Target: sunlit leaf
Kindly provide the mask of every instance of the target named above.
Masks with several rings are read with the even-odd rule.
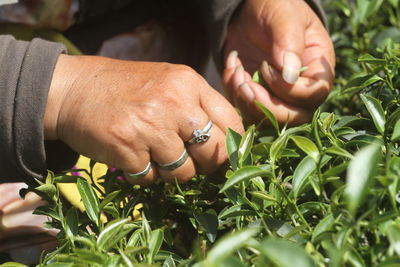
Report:
[[[258,176],[264,176],[271,177],[271,173],[269,170],[265,170],[259,167],[253,166],[245,166],[229,175],[228,179],[220,191],[220,193],[224,192],[225,191],[236,184],[240,182],[245,181]]]
[[[82,179],[78,179],[77,186],[80,195],[85,208],[85,211],[92,222],[94,222],[98,227],[99,225],[100,211],[98,198],[97,197],[92,187],[86,180]]]
[[[291,267],[295,266],[308,267],[312,267],[316,266],[315,262],[312,259],[305,251],[304,249],[297,245],[289,241],[282,239],[274,239],[270,238],[260,243],[260,244],[257,248],[261,253],[277,266],[284,267]]]
[[[384,111],[379,100],[371,96],[361,94],[361,98],[366,106],[371,116],[378,131],[382,134],[384,133],[386,120]]]
[[[298,147],[308,155],[313,158],[316,162],[319,160],[319,151],[316,145],[309,139],[305,137],[301,136],[290,136],[290,137],[295,143]]]
[[[161,229],[156,229],[151,232],[149,244],[149,252],[147,255],[147,259],[150,264],[154,262],[154,258],[157,254],[159,250],[161,247],[164,237],[164,231]]]
[[[380,146],[372,144],[366,147],[361,150],[355,154],[348,167],[347,175],[346,188],[345,190],[347,198],[347,206],[350,212],[354,215],[358,208],[362,203],[373,181],[377,168],[379,162],[381,157]]]
[[[225,258],[230,257],[231,253],[232,253],[236,250],[244,245],[246,241],[257,233],[259,229],[253,228],[249,228],[244,230],[231,233],[225,236],[219,240],[209,252],[206,261],[210,266],[219,266],[219,263],[223,261]]]

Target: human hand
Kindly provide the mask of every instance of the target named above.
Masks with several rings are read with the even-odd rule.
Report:
[[[166,181],[173,181],[175,177],[182,183],[200,172],[207,173],[213,171],[227,159],[225,144],[225,131],[229,127],[242,133],[243,129],[240,117],[227,100],[208,85],[202,77],[186,66],[163,63],[130,62],[97,57],[81,57],[61,55],[56,66],[51,85],[45,116],[45,139],[59,139],[67,144],[74,150],[97,161],[121,169],[127,173],[138,173],[144,170],[150,161],[153,162],[151,171],[142,178],[129,178],[129,175],[125,175],[130,182],[140,184],[148,183],[159,177]],[[173,162],[181,156],[185,148],[185,143],[192,138],[194,129],[203,129],[209,120],[214,122],[210,132],[211,136],[207,142],[187,145],[188,158],[181,167],[171,171],[160,169],[158,165]]]
[[[226,60],[226,68],[223,75],[224,87],[227,97],[240,108],[245,118],[251,122],[255,122],[264,117],[254,102],[256,100],[262,103],[274,113],[280,123],[298,124],[306,122],[310,119],[315,108],[323,102],[331,89],[334,77],[335,56],[333,46],[328,34],[320,20],[304,0],[275,1],[271,0],[249,0],[244,2],[238,15],[233,19],[229,27],[224,49]],[[251,75],[255,70],[260,69],[262,76],[268,85],[268,89],[251,81]],[[301,66],[307,66],[306,70],[300,74]],[[240,60],[235,52],[229,53],[234,50],[239,52]]]

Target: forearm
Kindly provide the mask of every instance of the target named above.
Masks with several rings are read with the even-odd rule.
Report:
[[[0,36],[0,89],[2,97],[0,99],[0,182],[13,181],[24,181],[29,183],[46,175],[47,171],[46,153],[43,127],[43,121],[47,100],[47,96],[54,68],[59,55],[65,49],[62,45],[35,39],[31,42],[17,41],[9,36]]]

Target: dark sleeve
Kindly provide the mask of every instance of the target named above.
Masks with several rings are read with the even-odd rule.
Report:
[[[48,166],[46,160],[46,146],[44,140],[43,121],[48,92],[54,68],[59,54],[66,50],[63,45],[34,38],[31,42],[17,41],[12,37],[1,35],[0,40],[0,155],[0,182],[10,182],[23,181],[29,184],[33,184],[34,179],[42,179],[47,173],[47,169],[52,167]],[[54,151],[54,147],[59,147],[58,153],[62,154],[65,152],[70,158],[73,154],[65,145],[53,141],[49,146],[49,150]]]
[[[232,17],[241,4],[245,0],[192,0],[201,14],[204,23],[206,28],[207,40],[208,45],[212,52],[213,57],[219,70],[222,71],[223,59],[223,51],[222,51],[227,31],[227,27]],[[325,17],[319,0],[306,0],[306,1],[323,22],[325,25]]]

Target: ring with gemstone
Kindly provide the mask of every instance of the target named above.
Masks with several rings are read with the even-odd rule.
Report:
[[[192,138],[187,142],[190,144],[202,143],[208,141],[208,140],[210,137],[211,136],[209,132],[211,129],[213,125],[212,121],[210,119],[207,124],[202,130],[198,129],[194,130],[193,133],[193,138]]]

